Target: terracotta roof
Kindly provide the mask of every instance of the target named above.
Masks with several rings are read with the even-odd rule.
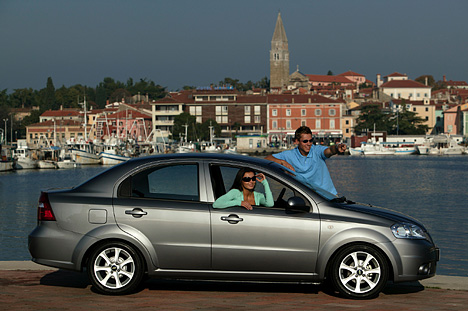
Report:
[[[80,116],[80,111],[76,110],[48,110],[41,114],[41,117],[57,117],[76,116]]]
[[[412,80],[393,80],[385,83],[380,86],[382,88],[426,88],[431,89],[431,87]]]
[[[310,104],[340,104],[341,102],[333,99],[318,95],[314,94],[315,95],[279,95],[273,94],[275,95],[268,95],[268,103],[271,104],[281,103],[284,104],[292,104],[294,99],[294,104],[308,104],[310,99]]]
[[[341,76],[323,75],[316,75],[306,74],[307,78],[308,76],[309,81],[317,82],[334,83],[347,83],[352,84],[355,83],[345,77]]]
[[[450,81],[445,81],[446,85],[451,86],[468,86],[468,83],[464,81],[456,81],[448,80]]]
[[[336,75],[339,76],[360,76],[365,77],[364,75],[354,72],[350,70],[349,71]]]
[[[407,75],[405,74],[403,74],[396,72],[393,73],[386,76],[384,77],[407,77]]]

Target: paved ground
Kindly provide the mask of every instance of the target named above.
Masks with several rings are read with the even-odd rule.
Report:
[[[222,309],[265,310],[334,310],[439,310],[467,310],[468,302],[468,285],[467,278],[447,277],[435,277],[439,280],[430,282],[431,288],[423,282],[389,284],[380,296],[374,300],[360,301],[344,299],[325,291],[320,286],[302,285],[291,285],[263,283],[259,284],[235,282],[229,283],[149,280],[138,293],[126,296],[106,296],[95,293],[84,274],[60,270],[41,270],[29,264],[14,263],[15,265],[0,263],[0,303],[2,310],[127,310],[218,310]]]

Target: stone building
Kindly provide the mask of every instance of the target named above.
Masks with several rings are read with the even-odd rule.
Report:
[[[289,55],[288,42],[280,13],[278,13],[276,24],[273,36],[271,43],[270,58],[270,89],[281,89],[286,88],[289,83]]]

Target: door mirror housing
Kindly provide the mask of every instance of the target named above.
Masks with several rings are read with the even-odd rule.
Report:
[[[297,197],[292,197],[288,199],[287,204],[287,210],[291,211],[300,212],[310,212],[310,207],[306,205],[306,204],[303,198],[299,197],[295,196]]]

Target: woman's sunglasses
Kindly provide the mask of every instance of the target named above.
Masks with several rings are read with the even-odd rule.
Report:
[[[256,181],[256,176],[252,177],[244,177],[241,179],[245,182]]]

